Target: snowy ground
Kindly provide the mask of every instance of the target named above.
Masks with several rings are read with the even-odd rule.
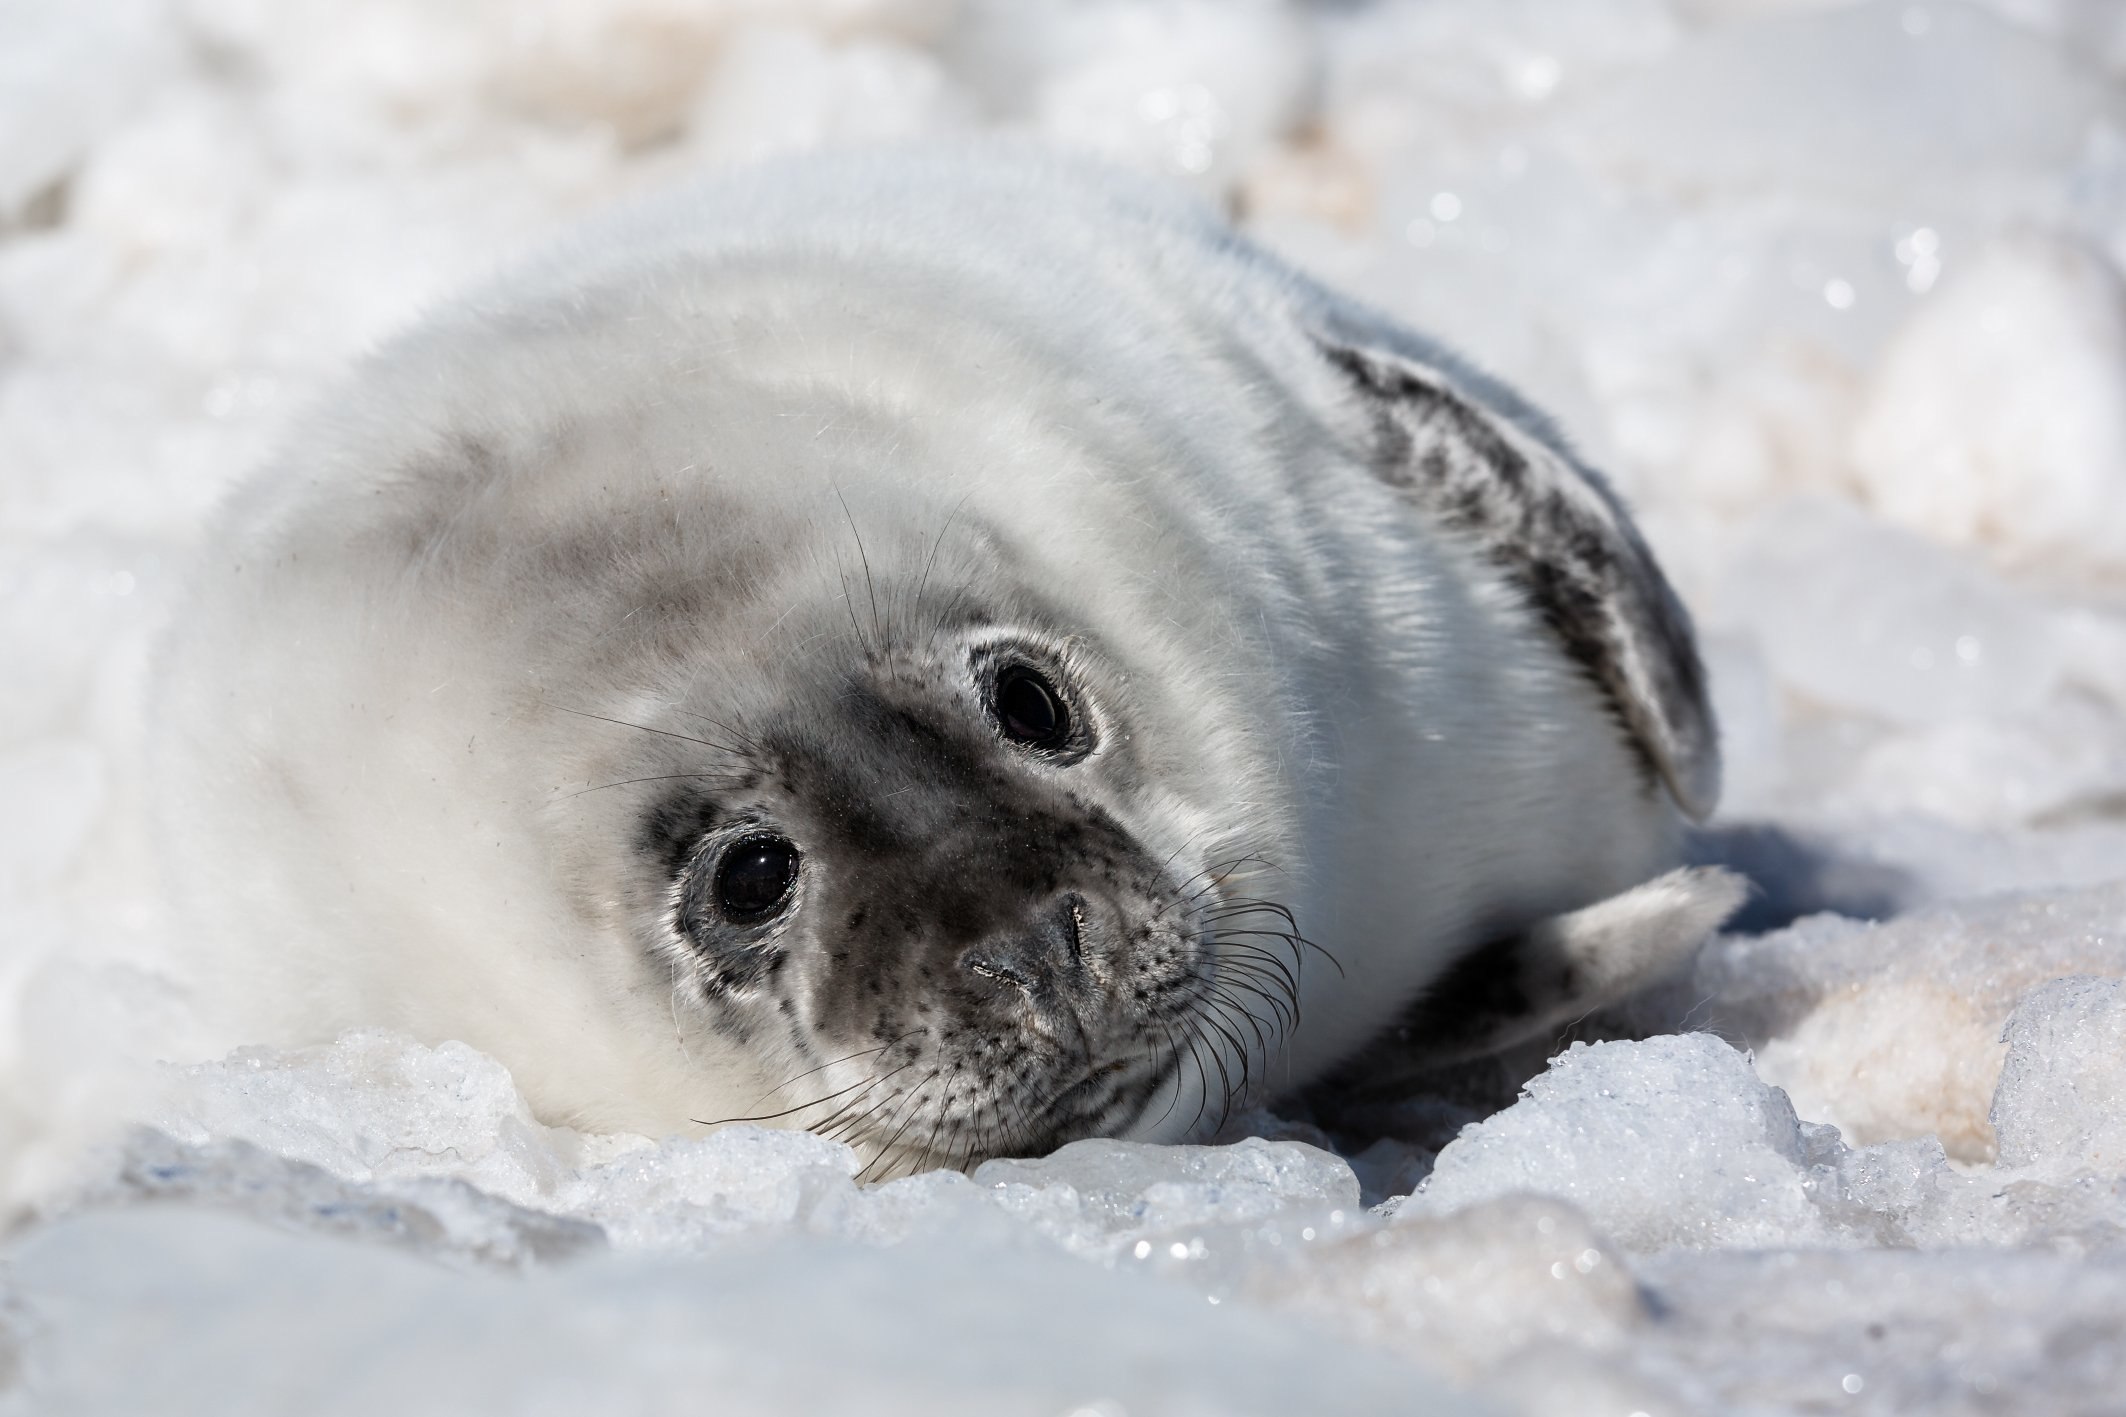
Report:
[[[18,1221],[0,1272],[0,1412],[1617,1413],[2117,1413],[2126,1410],[2126,264],[2126,6],[2103,0],[1835,4],[1777,0],[1441,0],[1293,7],[1262,0],[462,0],[0,0],[0,1163],[0,1197]],[[155,848],[138,827],[142,666],[206,509],[348,357],[449,289],[607,200],[720,163],[819,145],[998,126],[1107,150],[1220,196],[1262,239],[1467,349],[1545,403],[1627,490],[1707,634],[1729,749],[1728,805],[1698,854],[1745,867],[1763,886],[1747,917],[1669,988],[1587,1026],[1593,1044],[1462,1071],[1400,1103],[1286,1105],[1229,1148],[1071,1147],[1054,1157],[856,1188],[851,1154],[813,1136],[743,1130],[668,1142],[559,1133],[529,1116],[501,1068],[464,1048],[361,1035],[314,1052],[155,1068],[183,1008],[156,970]]]

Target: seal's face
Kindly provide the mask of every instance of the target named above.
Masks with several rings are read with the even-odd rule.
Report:
[[[823,674],[824,655],[783,665],[778,693],[760,709],[672,718],[676,772],[643,799],[636,831],[638,926],[702,1026],[761,1062],[774,1087],[748,1117],[794,1123],[856,1144],[877,1173],[1043,1151],[1080,1136],[1181,1132],[1211,1119],[1246,1067],[1233,1053],[1260,1053],[1290,1010],[1290,954],[1243,982],[1218,962],[1214,936],[1262,908],[1231,897],[1228,875],[1196,868],[1198,857],[1123,820],[1140,799],[1130,700],[1113,669],[1085,641],[975,620],[858,648]]]

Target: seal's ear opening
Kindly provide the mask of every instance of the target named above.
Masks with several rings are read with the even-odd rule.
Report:
[[[1693,820],[1703,821],[1716,806],[1720,775],[1716,729],[1689,618],[1615,494],[1508,391],[1475,374],[1387,345],[1391,337],[1355,337],[1341,332],[1314,336],[1365,420],[1362,436],[1368,467],[1438,530],[1497,568],[1602,692],[1638,758]]]

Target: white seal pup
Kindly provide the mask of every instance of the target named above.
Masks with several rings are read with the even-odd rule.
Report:
[[[1688,621],[1614,496],[1518,398],[1433,344],[1302,278],[1183,197],[1139,179],[1008,148],[823,159],[766,167],[622,213],[383,348],[236,499],[164,654],[155,701],[163,830],[198,950],[198,990],[237,1041],[306,1043],[364,1024],[465,1041],[501,1059],[548,1121],[655,1133],[744,1118],[808,1127],[859,1145],[874,1172],[1040,1151],[1079,1135],[1202,1136],[1227,1105],[1316,1080],[1404,1017],[1438,1057],[1492,1048],[1585,1011],[1680,958],[1735,905],[1735,881],[1672,871],[1683,815],[1703,816],[1717,792],[1716,739]]]

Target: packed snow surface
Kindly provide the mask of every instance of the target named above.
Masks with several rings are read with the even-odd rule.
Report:
[[[2108,0],[1418,0],[1306,5],[1246,0],[0,0],[0,1041],[0,1191],[16,1223],[0,1273],[0,1412],[1458,1413],[2116,1413],[2126,1409],[2126,123],[2126,9]],[[622,195],[777,152],[983,130],[1031,133],[1191,183],[1286,255],[1464,348],[1548,407],[1628,494],[1704,631],[1729,753],[1727,805],[1693,850],[1755,878],[1753,903],[1682,975],[1545,1048],[1453,1071],[1399,1099],[1296,1099],[1231,1121],[1219,1147],[1076,1143],[1054,1156],[859,1186],[854,1153],[810,1134],[741,1128],[671,1139],[583,1135],[541,1124],[499,1065],[459,1044],[374,1034],[175,1067],[186,1004],[157,967],[156,844],[141,830],[143,667],[205,513],[350,357],[457,287]]]

